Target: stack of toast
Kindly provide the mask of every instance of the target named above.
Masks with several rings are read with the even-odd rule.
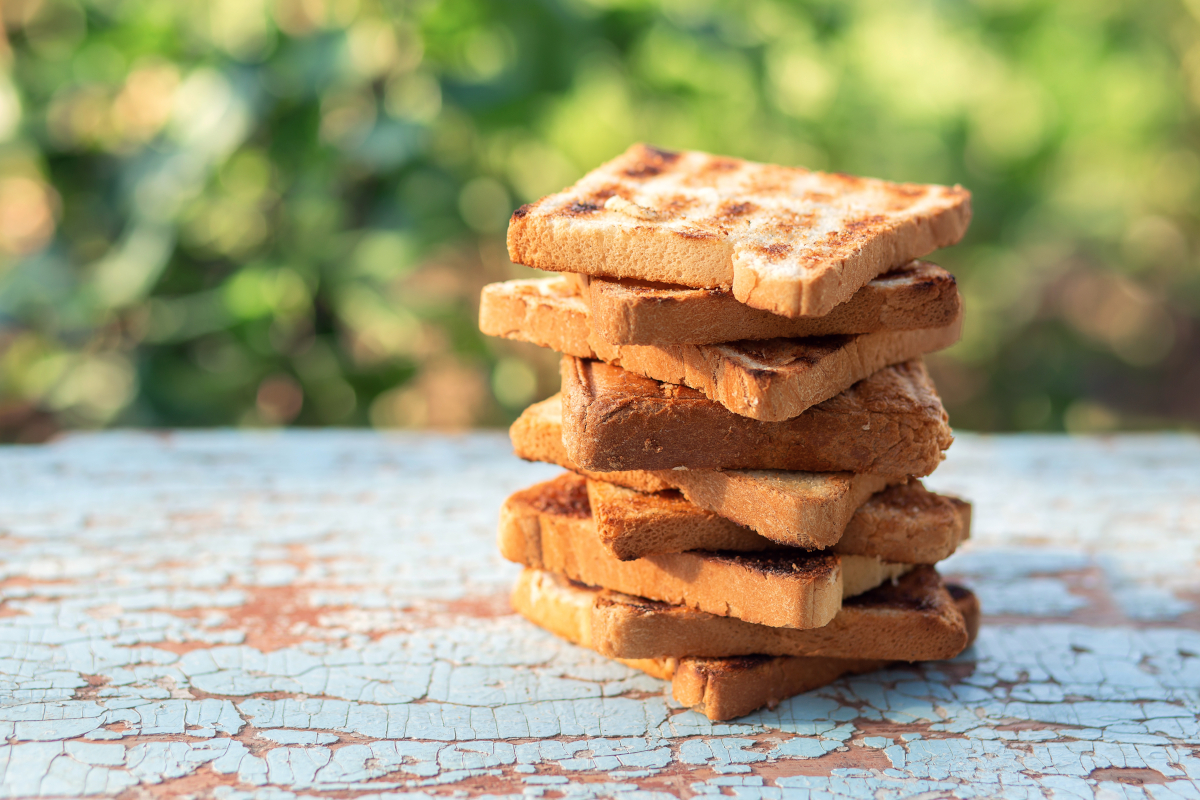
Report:
[[[959,187],[899,184],[637,145],[566,190],[516,210],[507,233],[511,260],[560,275],[488,285],[481,296],[480,325],[484,333],[551,347],[562,354],[562,392],[527,409],[510,429],[517,456],[562,465],[567,473],[511,495],[501,510],[499,543],[503,556],[526,567],[513,593],[513,606],[528,619],[571,641],[671,681],[675,699],[717,720],[733,718],[835,680],[897,662],[951,658],[968,646],[978,627],[979,607],[969,590],[943,583],[934,566],[969,536],[971,507],[962,500],[929,492],[918,480],[937,468],[952,440],[948,419],[921,358],[958,340],[963,305],[952,275],[919,257],[960,240],[970,219],[969,195]]]

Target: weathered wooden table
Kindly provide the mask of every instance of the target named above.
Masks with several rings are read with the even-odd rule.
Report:
[[[737,722],[715,725],[670,701],[662,683],[553,638],[510,614],[505,594],[518,569],[497,556],[493,542],[497,508],[507,493],[557,471],[515,460],[501,433],[455,437],[325,432],[272,434],[210,433],[81,435],[50,446],[0,449],[0,550],[3,554],[0,615],[0,788],[5,796],[417,796],[642,797],[725,793],[743,797],[1200,797],[1200,439],[1181,436],[1088,439],[961,436],[930,485],[975,500],[975,540],[942,569],[977,589],[988,617],[977,645],[956,660],[849,679]]]

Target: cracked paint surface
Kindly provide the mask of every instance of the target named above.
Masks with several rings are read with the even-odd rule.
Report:
[[[507,493],[557,473],[555,467],[517,462],[500,433],[450,437],[337,432],[207,433],[164,435],[120,433],[73,437],[46,447],[0,449],[0,734],[0,796],[209,796],[227,798],[484,796],[550,798],[641,798],[719,794],[750,798],[905,797],[1200,798],[1200,439],[1181,436],[1082,438],[961,436],[929,486],[973,499],[975,539],[941,569],[976,589],[988,616],[977,644],[957,659],[851,678],[732,723],[713,723],[673,702],[664,683],[556,639],[511,614],[505,596],[519,569],[499,559],[493,541],[497,510]]]

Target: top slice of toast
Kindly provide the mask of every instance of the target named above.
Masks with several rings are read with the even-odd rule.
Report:
[[[752,307],[791,317],[823,316],[879,274],[962,239],[971,218],[969,193],[960,187],[898,183],[751,162],[692,151],[673,152],[639,144],[591,172],[570,188],[521,207],[513,215],[506,240],[512,261],[543,269],[693,286],[731,288],[737,300]]]

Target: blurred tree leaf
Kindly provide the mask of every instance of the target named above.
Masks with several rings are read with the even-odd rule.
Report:
[[[480,337],[473,322],[481,285],[531,272],[507,263],[504,224],[513,206],[556,190],[637,140],[904,180],[962,183],[974,191],[975,220],[967,242],[935,257],[957,273],[969,310],[964,341],[932,362],[955,423],[981,429],[1088,429],[1200,422],[1200,158],[1195,153],[1200,82],[1200,29],[1189,5],[1011,0],[919,3],[631,0],[384,2],[380,0],[225,0],[199,5],[145,0],[24,0],[3,5],[4,42],[0,47],[0,433],[9,440],[37,440],[62,428],[119,425],[500,425],[557,384],[554,354]]]

